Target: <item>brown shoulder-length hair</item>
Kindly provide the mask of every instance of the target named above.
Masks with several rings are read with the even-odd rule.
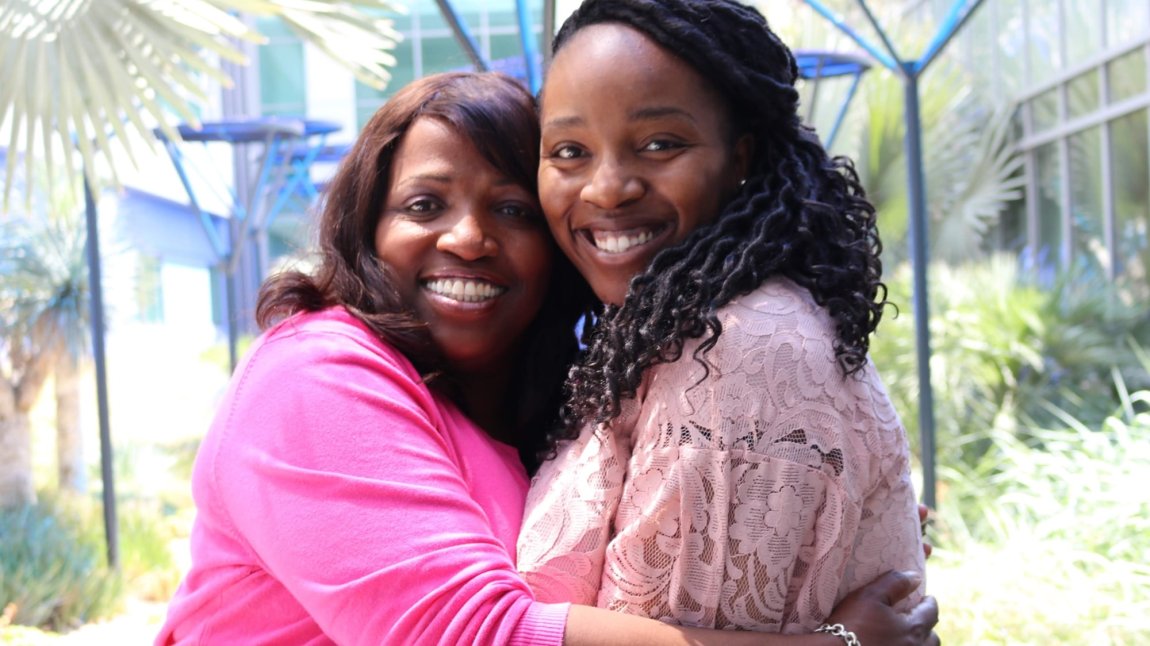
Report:
[[[375,256],[374,235],[390,188],[388,184],[393,156],[405,134],[418,117],[439,119],[470,140],[488,162],[509,179],[536,194],[540,131],[534,98],[521,84],[503,74],[461,72],[438,74],[415,81],[397,92],[367,123],[330,183],[318,225],[319,265],[310,273],[290,271],[269,277],[260,290],[255,318],[263,329],[297,312],[342,306],[382,340],[404,353],[429,384],[452,396],[451,374],[445,367],[425,325],[402,303],[389,268]],[[508,405],[516,412],[516,444],[530,469],[558,410],[563,380],[577,349],[573,325],[592,300],[587,286],[563,256],[556,251],[548,294],[538,316],[525,335]]]

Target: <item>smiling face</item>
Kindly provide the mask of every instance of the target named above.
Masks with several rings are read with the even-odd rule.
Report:
[[[718,93],[686,62],[668,53],[638,31],[617,23],[589,25],[573,35],[555,56],[542,93],[542,137],[539,182],[540,199],[555,240],[587,280],[601,301],[618,304],[623,301],[630,279],[645,268],[659,250],[680,242],[698,226],[713,221],[726,201],[732,197],[747,170],[751,146],[750,136],[734,137],[730,131],[727,112]]]
[[[431,336],[452,370],[475,374],[501,369],[523,332],[534,319],[543,300],[551,265],[551,247],[532,191],[511,181],[489,164],[469,140],[438,119],[421,117],[412,124],[397,148],[391,164],[386,202],[375,232],[375,249],[378,259],[391,268],[396,288],[405,304],[428,324]]]

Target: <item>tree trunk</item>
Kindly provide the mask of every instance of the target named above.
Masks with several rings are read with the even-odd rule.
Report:
[[[33,481],[31,451],[31,429],[27,412],[20,410],[16,403],[16,393],[9,387],[0,388],[0,509],[16,508],[34,503],[36,499]]]
[[[81,429],[79,391],[79,362],[77,357],[67,352],[61,352],[57,358],[54,377],[55,383],[57,442],[57,461],[58,487],[62,492],[85,493],[87,488],[86,467],[84,459]]]

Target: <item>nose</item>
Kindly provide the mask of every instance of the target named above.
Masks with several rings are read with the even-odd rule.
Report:
[[[471,210],[460,214],[448,222],[448,228],[437,238],[437,249],[444,252],[450,253],[464,260],[473,261],[484,257],[493,256],[498,252],[499,243],[489,230],[490,219],[477,214]]]
[[[643,193],[643,183],[629,163],[616,157],[604,156],[597,162],[588,181],[581,190],[580,196],[583,201],[602,209],[615,209],[626,205],[640,198]]]

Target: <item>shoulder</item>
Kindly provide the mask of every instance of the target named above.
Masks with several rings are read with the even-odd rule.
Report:
[[[750,335],[759,336],[798,331],[806,336],[834,336],[834,323],[826,310],[816,302],[808,290],[783,277],[772,277],[751,292],[735,299],[719,310],[718,315],[726,331],[728,327],[739,329]]]
[[[263,418],[273,416],[291,424],[319,416],[334,419],[348,417],[353,410],[383,406],[398,407],[424,417],[433,416],[436,400],[412,364],[397,350],[377,337],[342,308],[330,308],[321,311],[294,315],[265,332],[250,349],[237,369],[224,405],[231,415],[258,413]]]
[[[385,369],[386,373],[405,380],[420,381],[419,374],[403,354],[380,339],[361,322],[341,307],[332,307],[320,311],[300,313],[292,316],[266,331],[252,347],[238,371],[244,373],[259,367],[295,368],[307,373],[314,369],[342,364],[350,368]]]

